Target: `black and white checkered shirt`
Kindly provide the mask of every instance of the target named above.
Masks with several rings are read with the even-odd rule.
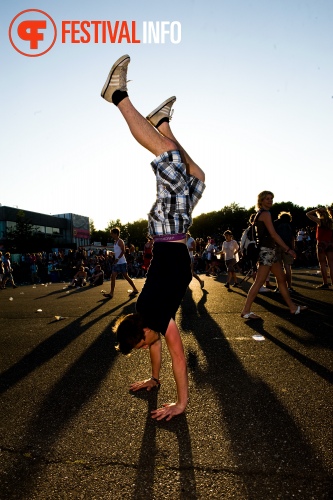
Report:
[[[151,164],[156,177],[156,184],[157,188],[156,199],[148,215],[148,228],[151,235],[160,235],[169,234],[186,233],[192,223],[192,219],[191,215],[194,208],[200,199],[205,188],[205,184],[200,180],[186,173],[186,165],[182,163],[179,151],[168,151],[157,157]]]

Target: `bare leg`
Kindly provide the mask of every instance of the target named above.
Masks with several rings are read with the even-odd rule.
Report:
[[[289,288],[292,288],[292,276],[291,265],[287,264],[285,264],[285,268],[286,280]]]
[[[117,272],[112,272],[111,279],[111,285],[110,296],[113,297],[115,286],[116,278],[118,274]]]
[[[250,313],[252,304],[259,292],[260,287],[264,284],[265,280],[266,280],[267,274],[270,268],[269,266],[259,265],[257,271],[254,283],[252,285],[248,293],[246,301],[243,309],[242,314],[243,315]]]
[[[278,287],[283,298],[287,304],[289,308],[291,313],[295,312],[297,308],[296,304],[293,302],[291,298],[287,287],[286,276],[280,262],[277,262],[272,265],[271,270],[274,275],[275,275],[278,285]]]
[[[192,275],[194,278],[198,280],[201,286],[202,289],[204,285],[204,281],[202,280],[201,279],[194,270],[194,266],[192,261],[191,263],[191,267]]]
[[[328,284],[327,270],[326,265],[326,258],[325,254],[321,253],[320,254],[317,250],[317,256],[319,263],[323,281],[324,284]]]
[[[138,291],[134,283],[130,277],[129,277],[128,273],[123,273],[123,276],[128,282],[132,287],[134,292],[138,292]]]
[[[178,149],[178,144],[159,133],[135,108],[128,97],[125,97],[117,106],[127,123],[132,134],[139,144],[151,152],[156,156],[158,156],[164,152]]]
[[[330,276],[332,286],[333,284],[333,252],[329,252],[331,251],[327,252],[327,259],[330,271]]]
[[[158,129],[161,134],[167,138],[173,141],[177,146],[176,150],[179,150],[183,161],[186,165],[187,173],[197,178],[203,182],[205,181],[205,175],[201,168],[195,163],[184,149],[177,140],[173,134],[171,130],[169,122],[163,122]]]

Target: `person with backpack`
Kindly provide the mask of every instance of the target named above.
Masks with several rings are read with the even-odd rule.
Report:
[[[278,234],[289,248],[295,251],[295,241],[293,232],[292,228],[290,224],[292,220],[292,215],[288,212],[283,211],[279,213],[278,218],[274,223],[275,229]],[[286,254],[281,246],[277,246],[276,251],[276,256],[278,260],[283,266],[285,272],[288,289],[290,293],[296,292],[292,287],[292,269],[291,267],[294,261],[292,255]],[[278,286],[275,290],[275,292],[279,292]]]
[[[241,237],[240,246],[240,253],[244,256],[247,263],[250,269],[252,269],[253,273],[256,273],[256,265],[259,252],[257,245],[254,225],[253,224],[254,219],[256,214],[252,213],[249,219],[249,225],[244,231]]]
[[[248,293],[241,316],[243,319],[258,320],[262,318],[251,311],[251,306],[266,278],[269,270],[275,275],[281,295],[287,304],[292,315],[297,315],[307,309],[307,306],[296,305],[291,298],[288,290],[285,276],[281,262],[277,261],[275,250],[276,244],[281,246],[285,253],[291,255],[295,260],[296,256],[295,251],[289,247],[284,242],[275,230],[269,209],[272,207],[274,196],[272,192],[268,191],[259,192],[257,204],[258,210],[254,219],[254,223],[256,230],[256,234],[259,246],[258,268],[255,280]]]

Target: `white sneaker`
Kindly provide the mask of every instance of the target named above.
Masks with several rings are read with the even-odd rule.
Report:
[[[124,55],[117,60],[113,65],[109,73],[105,83],[101,92],[102,97],[109,102],[113,102],[112,97],[116,90],[127,91],[127,70],[130,59],[130,55]]]
[[[263,286],[259,289],[259,293],[265,293],[270,292],[272,291],[268,288],[264,286]]]
[[[176,100],[176,96],[172,96],[166,100],[150,113],[146,118],[153,126],[157,128],[160,122],[163,118],[168,118],[170,122],[173,112],[173,110],[171,111],[173,105]]]

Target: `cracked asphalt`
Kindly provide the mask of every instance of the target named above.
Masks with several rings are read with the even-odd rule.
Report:
[[[89,500],[218,499],[254,500],[299,499],[329,499],[333,498],[332,479],[332,396],[333,290],[315,290],[321,280],[316,270],[294,270],[295,302],[309,305],[309,311],[293,319],[277,293],[259,294],[252,309],[263,317],[263,322],[245,321],[239,315],[250,283],[244,282],[241,288],[228,292],[223,285],[225,277],[205,277],[205,291],[201,291],[198,282],[192,281],[177,315],[188,362],[190,399],[186,413],[168,422],[157,422],[150,417],[151,409],[176,398],[170,358],[164,342],[160,391],[130,393],[129,383],[150,376],[149,354],[144,349],[128,357],[116,353],[112,326],[119,314],[133,312],[136,300],[128,298],[128,282],[117,279],[115,298],[104,300],[101,290],[109,291],[109,281],[100,287],[68,291],[63,283],[21,287],[0,291],[0,413],[0,498],[27,500],[85,499]],[[140,290],[144,280],[137,279],[137,286]]]

